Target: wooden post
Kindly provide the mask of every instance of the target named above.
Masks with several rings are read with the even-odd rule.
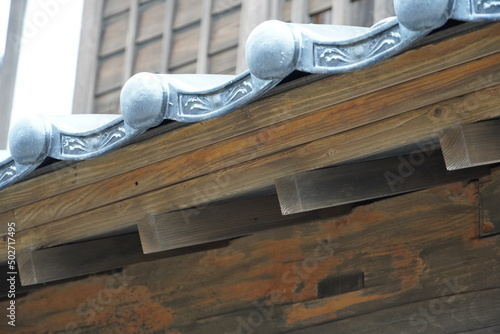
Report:
[[[269,19],[270,17],[270,4],[268,0],[243,0],[241,13],[240,26],[240,34],[238,48],[237,68],[235,72],[239,73],[247,69],[245,54],[245,48],[247,39],[253,29],[261,23]]]
[[[84,4],[78,61],[75,86],[72,113],[77,114],[89,114],[93,113],[94,107],[94,97],[98,62],[99,42],[100,38],[103,8],[104,0],[98,0],[94,1],[85,1]]]
[[[130,0],[129,18],[128,25],[126,42],[125,47],[125,52],[124,71],[123,84],[132,76],[133,72],[134,65],[135,59],[135,53],[136,45],[135,41],[137,33],[137,28],[139,12],[139,0]]]
[[[8,134],[10,123],[17,71],[20,50],[23,32],[23,23],[27,4],[27,0],[12,0],[10,10],[5,52],[0,71],[0,150],[5,149],[7,145]]]
[[[166,15],[163,28],[163,35],[161,53],[161,58],[160,73],[168,73],[172,44],[173,30],[173,26],[175,10],[175,0],[166,0],[165,5],[165,15]]]
[[[292,4],[291,21],[293,23],[309,23],[308,20],[309,20],[308,1],[306,0],[292,0]]]
[[[197,68],[196,72],[199,74],[204,74],[208,72],[208,53],[210,41],[211,33],[212,4],[213,0],[203,0],[203,12],[201,20],[199,48],[198,47]]]

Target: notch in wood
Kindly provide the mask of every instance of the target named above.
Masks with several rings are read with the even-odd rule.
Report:
[[[364,272],[358,272],[339,276],[331,276],[326,278],[318,283],[318,298],[325,298],[338,295],[360,290],[364,288]]]

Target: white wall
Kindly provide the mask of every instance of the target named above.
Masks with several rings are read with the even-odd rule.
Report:
[[[13,105],[11,123],[20,117],[38,114],[70,114],[71,110],[75,78],[83,4],[83,0],[29,0],[24,27]]]

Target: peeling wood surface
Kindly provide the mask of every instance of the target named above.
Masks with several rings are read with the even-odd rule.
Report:
[[[247,326],[256,333],[280,333],[298,331],[302,333],[412,333],[434,333],[485,330],[500,326],[498,298],[500,294],[500,236],[480,239],[478,235],[478,184],[457,183],[387,199],[357,208],[350,214],[335,218],[326,217],[321,221],[267,231],[232,241],[228,247],[129,266],[114,274],[94,276],[80,280],[43,288],[17,300],[19,323],[15,333],[33,333],[81,330],[81,333],[237,333]],[[364,273],[364,287],[359,290],[318,299],[318,284],[331,275],[338,276],[358,272]],[[8,334],[10,329],[1,322],[0,328]],[[498,179],[500,174],[496,171],[491,178]],[[0,307],[5,308],[7,303],[1,302]]]

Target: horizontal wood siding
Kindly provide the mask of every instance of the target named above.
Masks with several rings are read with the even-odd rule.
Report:
[[[105,0],[103,6],[101,37],[99,43],[98,59],[95,90],[92,103],[94,113],[119,113],[119,108],[104,108],[102,101],[114,96],[118,106],[118,95],[109,93],[121,88],[129,76],[142,71],[161,73],[192,73],[235,74],[246,69],[244,57],[244,45],[250,31],[263,20],[274,18],[290,22],[292,15],[292,5],[295,1],[294,9],[295,21],[306,23],[328,23],[335,22],[332,6],[332,0],[274,0],[264,5],[259,14],[253,10],[242,14],[242,5],[251,0],[211,0],[211,15],[208,21],[208,41],[203,37],[202,26],[203,0],[138,0],[137,26],[130,26],[130,12],[132,7],[134,19],[136,15],[135,5],[131,7],[131,0]],[[374,5],[371,0],[335,0],[342,5],[342,15],[351,17],[337,24],[369,25],[374,22],[374,8],[382,8],[388,0],[377,0]],[[135,42],[126,48],[126,37],[129,33],[134,34],[131,38]],[[125,49],[131,54],[125,57]],[[166,16],[168,10],[173,12]]]

